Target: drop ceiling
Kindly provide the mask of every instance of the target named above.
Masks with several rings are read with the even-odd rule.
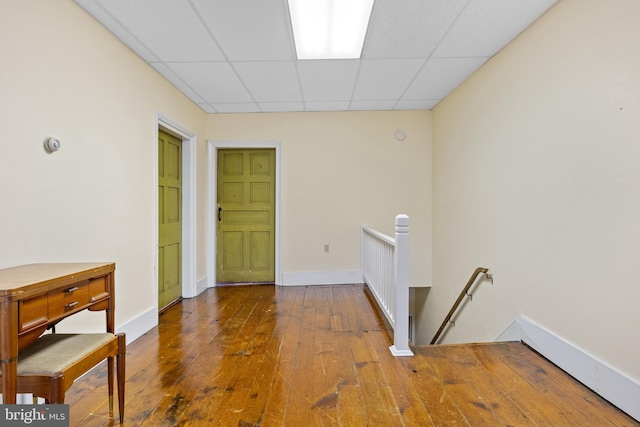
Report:
[[[286,0],[75,0],[125,44],[207,113],[431,109],[441,100],[554,4],[556,0],[375,0],[361,59],[323,60],[297,60]]]

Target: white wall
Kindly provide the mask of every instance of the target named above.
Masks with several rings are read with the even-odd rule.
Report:
[[[198,278],[205,275],[204,252],[205,114],[72,1],[30,0],[3,0],[0,15],[0,128],[3,134],[0,140],[0,268],[38,262],[116,261],[116,327],[121,326],[155,309],[156,205],[156,113],[161,113],[198,136],[200,197]],[[65,323],[76,330],[93,330],[104,325],[104,313],[81,313]],[[59,152],[47,155],[41,142],[48,136],[58,137],[63,145]]]
[[[483,282],[443,342],[492,341],[516,316],[522,315],[635,381],[640,383],[640,285],[638,270],[640,263],[640,95],[640,3],[636,0],[562,0],[529,29],[504,49],[433,110],[434,212],[433,285],[425,307],[433,334],[475,266],[490,267],[496,283]]]
[[[282,163],[283,270],[285,276],[303,277],[307,273],[359,270],[360,224],[365,223],[389,235],[394,236],[394,218],[399,212],[410,215],[410,240],[412,255],[411,285],[423,286],[431,284],[431,112],[425,111],[383,112],[365,112],[234,114],[208,115],[207,137],[212,140],[237,141],[280,141],[282,145]],[[399,128],[405,131],[407,139],[398,142],[393,135]],[[330,254],[323,253],[324,244],[330,244]]]

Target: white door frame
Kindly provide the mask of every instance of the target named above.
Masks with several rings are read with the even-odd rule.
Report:
[[[155,189],[155,262],[154,266],[155,290],[155,300],[156,310],[158,306],[158,275],[159,271],[158,250],[159,237],[158,198],[158,129],[161,129],[177,137],[182,140],[182,278],[182,298],[191,298],[197,295],[196,266],[196,143],[196,134],[184,128],[166,116],[160,113],[156,113],[154,130],[155,128]]]
[[[218,150],[229,148],[241,148],[245,149],[258,148],[275,148],[275,154],[276,169],[275,208],[275,285],[282,285],[282,212],[282,164],[281,141],[235,141],[207,140],[207,146],[208,172],[207,210],[206,231],[207,235],[206,246],[206,263],[208,283],[208,287],[215,287],[217,283],[216,278],[216,267],[217,251],[216,242],[217,220],[215,219],[217,202],[217,162]]]

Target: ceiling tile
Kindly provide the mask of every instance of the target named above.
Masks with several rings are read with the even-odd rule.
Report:
[[[489,58],[433,58],[428,60],[424,66],[417,75],[415,79],[400,99],[404,100],[437,99],[442,99],[483,64]]]
[[[491,57],[520,33],[553,4],[556,0],[470,0],[448,33],[433,53],[433,57]]]
[[[98,0],[99,4],[115,19],[121,23],[137,40],[162,61],[215,61],[224,59],[223,55],[193,9],[185,3],[171,0],[135,1]]]
[[[303,95],[305,102],[328,101],[347,100],[351,99],[360,61],[347,59],[345,60],[312,60],[298,61],[297,68]]]
[[[235,62],[231,64],[235,69],[249,91],[257,102],[276,102],[301,101],[301,97],[295,65],[293,61],[280,61],[278,62]]]
[[[76,0],[76,2],[82,6],[86,10],[97,20],[133,51],[146,61],[157,61],[160,59],[152,52],[124,26],[110,15],[99,3],[92,0]]]
[[[397,0],[376,0],[366,39],[363,58],[367,59],[380,58],[423,58],[429,55],[437,45],[467,1],[468,0],[402,0],[401,7]]]
[[[402,59],[392,60],[389,59],[385,60],[362,60],[361,68],[359,72],[353,97],[354,100],[395,100],[399,99],[413,79],[418,71],[425,61],[422,59]]]
[[[172,63],[168,64],[171,70],[187,84],[191,88],[199,93],[203,99],[214,106],[219,103],[237,103],[239,104],[254,101],[229,64],[224,62],[213,62],[211,63]]]
[[[150,65],[155,69],[166,79],[171,83],[179,90],[189,98],[193,101],[198,104],[205,103],[204,99],[202,99],[196,91],[195,91],[188,85],[169,68],[166,64],[162,63],[155,62],[151,62]]]
[[[192,2],[230,61],[294,60],[295,56],[286,2],[281,0],[263,0],[259,1],[251,0],[192,0]]]

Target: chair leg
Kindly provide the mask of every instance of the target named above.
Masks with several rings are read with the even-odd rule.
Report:
[[[113,405],[114,383],[113,384],[114,376],[114,358],[110,356],[107,359],[108,386],[109,406],[109,413],[110,417],[113,417]]]
[[[57,372],[50,377],[50,384],[47,401],[51,404],[63,404],[65,397],[65,380],[63,372]]]
[[[124,333],[118,333],[118,353],[116,357],[117,367],[117,376],[118,396],[119,416],[120,424],[123,424],[124,420],[125,389],[125,370],[126,348],[126,337]]]

